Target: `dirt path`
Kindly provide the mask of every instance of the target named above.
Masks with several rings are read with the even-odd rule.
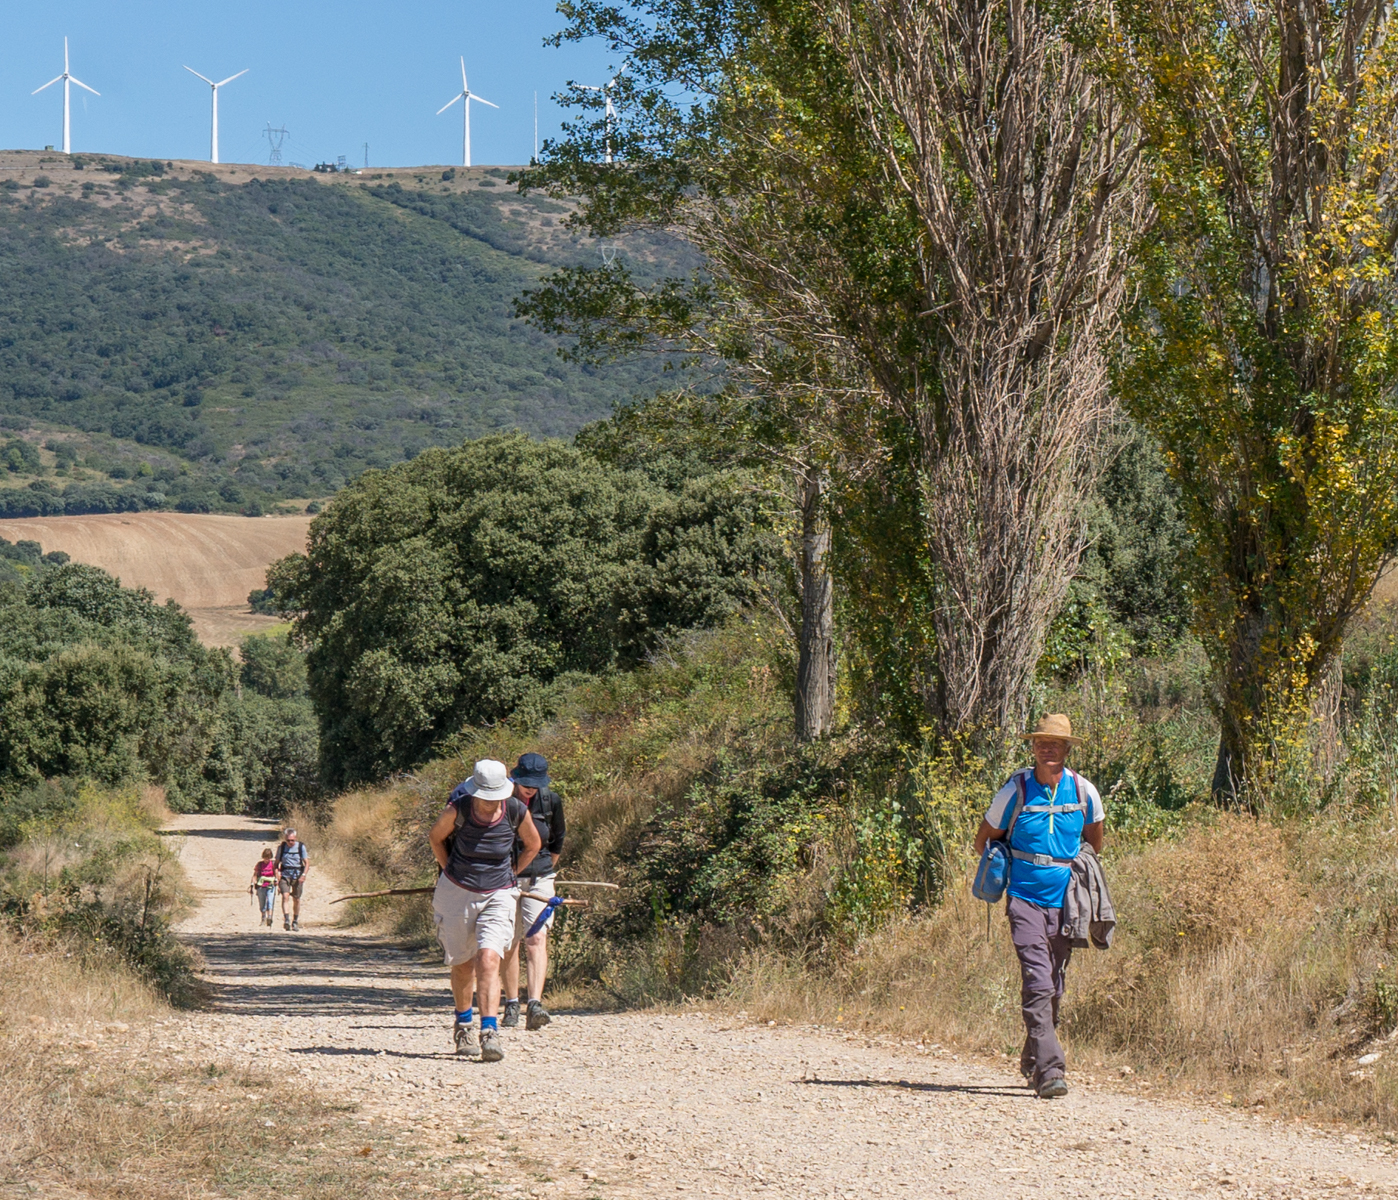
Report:
[[[245,891],[253,860],[276,830],[242,817],[184,817],[182,860],[205,900],[182,933],[206,955],[215,1004],[171,1028],[170,1052],[199,1062],[216,1056],[249,1060],[357,1104],[361,1123],[396,1133],[397,1155],[421,1167],[419,1191],[435,1194],[627,1197],[683,1195],[799,1197],[950,1196],[999,1200],[1008,1195],[1119,1197],[1353,1196],[1398,1192],[1393,1147],[1226,1110],[1147,1099],[1077,1079],[1068,1099],[1046,1104],[1016,1085],[1013,1068],[961,1060],[943,1051],[795,1027],[761,1027],[707,1015],[561,1013],[543,1032],[505,1031],[506,1061],[494,1066],[456,1060],[450,1053],[451,1010],[443,969],[371,937],[335,928],[331,881],[313,871],[300,934],[259,930]]]

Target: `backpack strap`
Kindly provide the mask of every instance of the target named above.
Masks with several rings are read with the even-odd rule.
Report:
[[[1068,805],[1057,805],[1057,786],[1049,799],[1049,803],[1044,804],[1026,805],[1023,810],[1027,812],[1057,814],[1076,812],[1083,812],[1086,819],[1088,806],[1081,778],[1065,766],[1064,770],[1074,780],[1076,802]]]
[[[1004,840],[1008,848],[1015,825],[1021,813],[1026,810],[1026,785],[1027,771],[1022,770],[1014,775],[1015,796],[1009,820],[1006,827]]]

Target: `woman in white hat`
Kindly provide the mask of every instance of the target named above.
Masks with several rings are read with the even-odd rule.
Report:
[[[454,1035],[457,1053],[491,1063],[503,1057],[498,1031],[501,962],[513,940],[518,896],[517,870],[520,863],[532,861],[542,844],[526,805],[514,796],[514,786],[502,762],[486,759],[476,763],[472,777],[453,790],[444,811],[429,833],[432,851],[441,870],[433,897],[434,918],[451,976],[456,1014]],[[482,1018],[479,1040],[474,1027],[471,1000],[472,975],[478,982]],[[516,859],[516,833],[523,848]]]
[[[1072,873],[1071,865],[1085,843],[1098,853],[1103,846],[1104,806],[1095,785],[1065,767],[1070,748],[1084,740],[1074,735],[1067,715],[1050,713],[1024,737],[1031,743],[1035,766],[1016,772],[995,796],[976,836],[975,851],[980,856],[988,841],[1008,837],[1011,859],[1006,901],[1012,941],[1020,961],[1022,981],[1022,1014],[1027,1032],[1020,1063],[1022,1075],[1042,1099],[1059,1098],[1067,1093],[1065,1056],[1055,1030],[1072,946],[1062,930],[1061,910]]]

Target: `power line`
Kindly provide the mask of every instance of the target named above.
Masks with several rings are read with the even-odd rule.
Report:
[[[268,121],[264,134],[269,143],[269,165],[282,165],[282,146],[285,140],[289,137],[289,133],[284,126],[279,128],[273,128]]]

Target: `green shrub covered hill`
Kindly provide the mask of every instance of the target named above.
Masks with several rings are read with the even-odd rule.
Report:
[[[367,467],[386,467],[430,447],[515,427],[537,436],[566,436],[647,386],[657,367],[628,365],[597,369],[564,362],[556,356],[557,340],[514,318],[512,301],[547,269],[599,256],[596,244],[565,227],[566,205],[540,197],[521,198],[498,171],[401,171],[331,177],[224,166],[217,175],[184,165],[116,159],[7,154],[7,180],[0,194],[0,452],[0,517],[166,509],[259,513],[284,500],[328,497]],[[640,238],[628,244],[640,271],[672,270],[685,252],[660,238]]]

